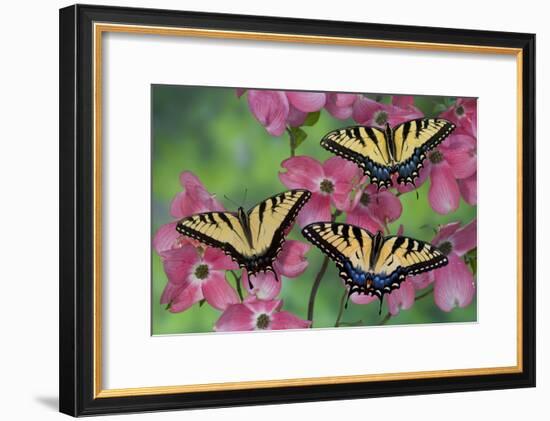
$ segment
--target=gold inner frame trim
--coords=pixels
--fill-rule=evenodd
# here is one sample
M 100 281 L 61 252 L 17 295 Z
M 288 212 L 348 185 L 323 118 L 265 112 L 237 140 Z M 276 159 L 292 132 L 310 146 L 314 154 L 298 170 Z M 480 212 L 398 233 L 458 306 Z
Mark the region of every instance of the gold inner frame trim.
M 93 370 L 94 398 L 105 398 L 216 391 L 300 386 L 329 385 L 348 383 L 407 380 L 465 376 L 519 373 L 523 371 L 522 340 L 523 342 L 522 317 L 523 290 L 522 285 L 522 209 L 523 203 L 522 180 L 522 142 L 523 134 L 522 103 L 523 99 L 522 50 L 518 48 L 496 47 L 473 45 L 361 39 L 354 38 L 237 31 L 214 30 L 204 29 L 112 24 L 94 22 L 93 27 L 93 72 L 94 124 L 93 131 L 94 187 L 94 226 L 93 231 L 94 249 L 94 319 Z M 108 32 L 149 35 L 182 36 L 200 38 L 210 38 L 295 43 L 405 49 L 470 53 L 515 55 L 517 66 L 517 243 L 518 250 L 517 271 L 517 362 L 514 366 L 392 373 L 303 378 L 217 383 L 114 389 L 102 389 L 102 382 L 102 262 L 102 109 L 102 35 Z

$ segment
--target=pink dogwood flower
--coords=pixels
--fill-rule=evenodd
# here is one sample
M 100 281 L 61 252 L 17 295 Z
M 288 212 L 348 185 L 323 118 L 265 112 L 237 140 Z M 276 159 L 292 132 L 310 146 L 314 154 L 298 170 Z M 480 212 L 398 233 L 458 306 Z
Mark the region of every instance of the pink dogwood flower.
M 461 228 L 459 221 L 442 226 L 432 242 L 436 246 L 446 255 L 449 261 L 448 265 L 428 273 L 433 276 L 434 284 L 434 299 L 437 306 L 444 311 L 448 312 L 457 307 L 467 307 L 471 302 L 475 293 L 474 277 L 472 273 L 462 258 L 463 255 L 477 246 L 477 220 L 474 220 Z
M 441 214 L 447 214 L 456 210 L 459 206 L 461 193 L 457 179 L 467 179 L 476 173 L 477 163 L 477 159 L 475 143 L 475 139 L 467 135 L 452 135 L 437 148 L 428 153 L 428 157 L 425 161 L 426 171 L 429 169 L 431 182 L 428 197 L 432 209 Z
M 357 192 L 347 212 L 346 223 L 362 227 L 374 234 L 378 231 L 384 232 L 387 228 L 387 224 L 396 220 L 401 216 L 402 210 L 402 205 L 399 199 L 395 194 L 388 190 L 379 190 L 375 184 L 369 184 L 364 188 Z
M 456 124 L 455 134 L 464 134 L 477 138 L 477 100 L 474 98 L 457 98 L 456 103 L 440 114 L 439 116 Z
M 284 160 L 280 165 L 288 171 L 279 173 L 279 178 L 284 185 L 290 188 L 304 188 L 312 192 L 312 197 L 300 212 L 297 218 L 298 223 L 302 227 L 312 222 L 319 221 L 331 221 L 331 201 L 338 210 L 345 210 L 349 203 L 349 194 L 361 177 L 361 172 L 358 166 L 351 162 L 338 157 L 332 157 L 322 163 L 308 156 L 298 156 Z
M 423 113 L 412 105 L 402 108 L 392 104 L 385 104 L 372 100 L 365 96 L 360 96 L 355 102 L 353 108 L 353 119 L 358 123 L 362 125 L 372 126 L 384 128 L 388 122 L 391 127 L 409 120 L 423 117 Z
M 170 312 L 181 312 L 186 310 L 194 304 L 204 299 L 213 307 L 219 310 L 224 310 L 229 305 L 238 303 L 239 299 L 235 291 L 228 283 L 225 278 L 225 271 L 239 268 L 221 250 L 209 247 L 204 252 L 188 244 L 181 247 L 163 251 L 161 255 L 165 272 L 169 280 L 161 297 L 161 304 L 169 304 Z
M 358 94 L 327 93 L 325 108 L 333 117 L 343 120 L 350 118 L 353 112 L 353 106 L 355 102 L 358 98 Z
M 249 295 L 264 300 L 270 300 L 276 297 L 280 292 L 282 285 L 282 276 L 289 278 L 295 278 L 301 275 L 305 271 L 308 266 L 308 262 L 304 255 L 310 250 L 310 245 L 300 241 L 294 240 L 286 240 L 280 253 L 272 266 L 277 274 L 277 280 L 272 272 L 263 273 L 259 273 L 249 279 L 247 271 L 243 269 L 242 280 L 242 285 Z M 252 284 L 252 289 L 249 285 Z
M 408 277 L 405 281 L 401 283 L 400 287 L 390 292 L 387 297 L 387 303 L 389 312 L 393 317 L 399 314 L 400 310 L 405 310 L 410 309 L 413 305 L 415 301 L 415 288 L 411 280 L 412 277 Z
M 242 303 L 230 305 L 227 308 L 216 322 L 214 328 L 215 331 L 241 331 L 264 330 L 299 329 L 307 328 L 311 325 L 311 321 L 303 320 L 288 311 L 280 311 L 283 303 L 281 300 L 246 300 Z
M 325 106 L 326 98 L 325 93 L 311 92 L 285 91 L 261 90 L 256 90 L 252 89 L 247 91 L 247 96 L 249 108 L 256 119 L 264 126 L 268 133 L 274 136 L 281 136 L 286 130 L 287 124 L 296 127 L 302 125 L 308 113 L 318 111 Z M 244 91 L 238 89 L 237 94 L 244 95 Z
M 183 171 L 180 176 L 180 182 L 184 189 L 183 191 L 176 194 L 175 198 L 171 201 L 170 212 L 172 217 L 179 219 L 198 213 L 210 211 L 223 211 L 224 209 L 220 202 L 210 193 L 205 188 L 198 178 L 191 171 Z M 160 227 L 155 234 L 153 240 L 153 247 L 158 254 L 170 249 L 180 247 L 185 244 L 189 243 L 196 244 L 190 239 L 182 236 L 176 230 L 177 221 L 173 221 Z

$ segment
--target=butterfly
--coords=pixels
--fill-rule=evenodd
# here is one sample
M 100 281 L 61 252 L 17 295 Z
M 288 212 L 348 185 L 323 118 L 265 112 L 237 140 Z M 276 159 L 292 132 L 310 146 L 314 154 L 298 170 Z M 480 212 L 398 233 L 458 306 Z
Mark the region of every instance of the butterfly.
M 321 141 L 321 146 L 338 155 L 359 165 L 365 174 L 370 177 L 371 183 L 376 184 L 379 188 L 384 187 L 388 188 L 392 185 L 391 174 L 398 173 L 397 182 L 401 184 L 414 183 L 418 176 L 427 152 L 441 143 L 456 127 L 452 122 L 437 118 L 423 118 L 405 122 L 392 128 L 387 122 L 384 130 L 375 127 L 363 126 L 353 126 L 335 130 L 325 135 Z
M 356 226 L 342 223 L 329 223 L 320 222 L 310 224 L 303 228 L 302 232 L 305 237 L 335 262 L 340 272 L 340 276 L 349 287 L 348 298 L 354 293 L 376 296 L 380 299 L 380 310 L 384 295 L 399 287 L 406 276 L 422 273 L 447 265 L 448 259 L 443 253 L 431 244 L 405 236 L 383 236 L 379 231 L 375 234 Z
M 273 268 L 273 264 L 285 241 L 286 231 L 292 224 L 301 209 L 311 196 L 311 192 L 297 189 L 280 193 L 261 202 L 246 212 L 243 208 L 239 207 L 237 212 L 209 212 L 196 214 L 182 219 L 178 222 L 176 229 L 179 233 L 197 240 L 208 246 L 219 248 L 242 268 L 247 270 L 249 276 L 249 286 L 253 287 L 250 281 L 250 277 L 260 272 L 272 272 L 278 281 L 277 275 Z

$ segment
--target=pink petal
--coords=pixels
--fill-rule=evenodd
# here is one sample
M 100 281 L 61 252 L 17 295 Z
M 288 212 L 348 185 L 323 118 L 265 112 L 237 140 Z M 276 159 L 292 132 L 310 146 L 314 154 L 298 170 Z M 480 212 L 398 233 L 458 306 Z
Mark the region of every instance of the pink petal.
M 456 232 L 461 226 L 461 222 L 457 221 L 456 222 L 452 222 L 438 227 L 438 231 L 436 235 L 432 240 L 432 244 L 437 246 L 444 242 L 449 240 L 450 236 Z
M 259 273 L 251 277 L 250 276 L 250 281 L 252 285 L 252 289 L 250 286 L 248 272 L 244 269 L 242 276 L 242 286 L 249 294 L 254 296 L 258 299 L 265 300 L 270 300 L 276 297 L 280 293 L 282 285 L 282 280 L 280 279 L 277 281 L 273 273 L 269 272 L 265 273 Z
M 295 240 L 287 240 L 284 244 L 282 249 L 275 262 L 274 263 L 274 267 L 277 272 L 285 277 L 294 278 L 302 274 L 306 269 L 308 265 L 308 261 L 305 257 L 305 253 L 309 251 L 311 245 Z
M 160 255 L 163 251 L 168 250 L 175 247 L 178 243 L 178 239 L 183 236 L 176 231 L 177 222 L 172 222 L 161 226 L 154 235 L 153 240 L 153 247 L 156 252 Z
M 358 96 L 354 94 L 342 94 L 328 93 L 327 96 L 327 101 L 325 105 L 326 110 L 333 116 L 337 118 L 342 120 L 350 118 L 352 114 L 353 110 L 353 103 L 357 100 Z
M 326 96 L 324 93 L 308 92 L 287 91 L 286 94 L 291 104 L 299 110 L 305 112 L 312 112 L 319 111 L 325 104 L 326 100 Z
M 291 329 L 308 328 L 311 324 L 311 322 L 306 320 L 301 319 L 289 312 L 285 311 L 281 311 L 272 315 L 271 319 L 270 328 L 275 330 L 286 329 Z
M 388 109 L 388 123 L 393 127 L 397 125 L 413 119 L 421 118 L 425 115 L 421 111 L 413 106 L 408 107 L 407 109 L 403 109 L 398 107 L 393 106 Z
M 458 230 L 452 235 L 451 240 L 453 247 L 453 252 L 460 256 L 477 247 L 477 219 L 474 219 L 468 224 Z
M 320 187 L 319 183 L 325 176 L 322 165 L 316 160 L 308 156 L 299 156 L 286 159 L 280 165 L 288 171 L 279 173 L 279 178 L 284 185 L 289 188 L 304 188 L 313 192 L 318 191 Z
M 388 296 L 387 300 L 389 311 L 392 316 L 398 315 L 401 309 L 406 310 L 412 307 L 415 301 L 415 289 L 413 283 L 409 280 L 404 281 L 398 289 L 392 291 Z
M 473 206 L 477 204 L 477 172 L 470 177 L 465 179 L 458 180 L 459 189 L 464 200 L 469 204 Z
M 448 256 L 449 260 L 448 265 L 436 270 L 434 288 L 434 299 L 437 306 L 444 311 L 448 312 L 457 307 L 467 307 L 471 302 L 475 293 L 475 289 L 473 276 L 469 269 L 460 257 L 453 253 Z
M 340 157 L 335 156 L 326 160 L 322 165 L 324 172 L 324 174 L 336 183 L 344 183 L 350 185 L 354 182 L 357 183 L 361 177 L 362 172 L 357 165 Z
M 460 200 L 460 194 L 457 183 L 451 168 L 447 162 L 443 161 L 438 164 L 432 165 L 431 174 L 431 183 L 428 197 L 432 208 L 437 212 L 441 214 L 447 214 L 454 211 L 458 208 Z
M 408 277 L 408 278 L 413 285 L 416 290 L 424 289 L 432 283 L 433 283 L 435 278 L 434 277 L 433 271 L 429 271 L 431 272 L 427 272 L 412 276 Z
M 368 231 L 373 234 L 379 231 L 384 232 L 384 227 L 381 221 L 375 217 L 369 212 L 368 208 L 360 205 L 347 213 L 346 219 L 346 223 L 352 225 L 358 226 Z
M 255 315 L 264 314 L 270 315 L 274 312 L 280 309 L 282 305 L 282 300 L 260 300 L 256 298 L 245 300 L 244 305 L 248 307 Z
M 246 89 L 244 88 L 236 88 L 236 94 L 239 99 L 246 91 Z
M 179 285 L 174 284 L 170 282 L 168 282 L 165 287 L 162 293 L 160 300 L 160 304 L 169 304 L 173 299 L 185 286 Z
M 402 213 L 402 205 L 400 199 L 391 192 L 387 190 L 381 190 L 371 197 L 371 201 L 368 205 L 373 216 L 384 223 L 388 222 L 392 222 L 398 219 Z
M 174 313 L 181 312 L 186 310 L 194 304 L 198 302 L 204 298 L 199 284 L 195 283 L 190 283 L 181 289 L 177 295 L 173 297 L 169 310 Z
M 313 193 L 310 199 L 298 215 L 297 220 L 301 228 L 313 222 L 330 221 L 331 219 L 331 215 L 330 196 L 322 193 Z
M 170 282 L 176 284 L 181 284 L 187 282 L 192 273 L 193 268 L 200 260 L 196 250 L 193 246 L 189 245 L 182 246 L 184 247 L 164 251 L 161 255 L 163 262 L 164 270 Z
M 393 95 L 392 98 L 392 105 L 394 105 L 401 108 L 407 108 L 413 106 L 414 106 L 414 96 L 408 95 Z
M 355 121 L 360 124 L 365 124 L 367 125 L 371 123 L 375 112 L 385 109 L 383 105 L 375 101 L 361 95 L 354 104 L 352 116 Z
M 350 296 L 350 299 L 353 303 L 358 304 L 369 304 L 377 300 L 377 297 L 373 295 L 374 296 L 370 296 L 366 294 L 361 294 L 355 293 Z
M 469 177 L 475 173 L 477 169 L 477 158 L 475 148 L 475 139 L 470 136 L 464 135 L 454 135 L 445 142 L 446 147 L 442 146 L 440 148 L 445 160 L 449 163 L 453 171 L 455 178 L 465 178 Z
M 255 329 L 255 317 L 253 312 L 248 307 L 243 304 L 235 304 L 228 307 L 214 325 L 214 331 L 249 331 Z
M 238 266 L 237 263 L 233 262 L 232 259 L 221 250 L 213 247 L 207 247 L 203 258 L 204 262 L 208 264 L 211 269 L 218 270 L 237 270 Z
M 289 111 L 289 104 L 286 95 L 280 91 L 256 90 L 249 90 L 247 96 L 250 110 L 255 117 L 266 129 L 272 136 L 279 136 L 283 134 L 286 128 L 286 121 Z
M 304 112 L 301 111 L 294 107 L 295 106 L 290 105 L 289 112 L 287 119 L 288 124 L 293 127 L 298 127 L 302 125 L 306 119 L 308 115 L 308 113 Z
M 201 284 L 204 297 L 211 306 L 219 310 L 223 310 L 227 308 L 228 305 L 239 303 L 239 299 L 234 289 L 227 283 L 225 276 L 225 272 L 221 271 L 211 271 L 207 280 L 206 280 Z
M 171 203 L 170 212 L 173 217 L 177 218 L 181 218 L 189 216 L 193 214 L 209 211 L 222 211 L 223 207 L 204 187 L 198 178 L 191 172 L 186 171 L 181 173 L 180 178 L 180 182 L 184 188 L 183 192 L 178 193 Z

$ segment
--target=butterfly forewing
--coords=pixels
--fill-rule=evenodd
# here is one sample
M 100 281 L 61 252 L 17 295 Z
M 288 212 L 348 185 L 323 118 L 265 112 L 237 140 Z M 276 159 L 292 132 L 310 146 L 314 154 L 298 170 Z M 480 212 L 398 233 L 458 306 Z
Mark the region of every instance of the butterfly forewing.
M 327 134 L 321 141 L 321 145 L 326 149 L 342 157 L 355 163 L 361 167 L 366 175 L 370 177 L 372 182 L 382 186 L 387 186 L 391 185 L 390 177 L 391 159 L 385 132 L 375 127 L 359 126 L 352 126 L 333 131 Z
M 285 235 L 284 231 L 293 223 L 298 213 L 310 197 L 311 193 L 306 190 L 291 190 L 272 197 L 263 201 L 251 209 L 248 213 L 249 221 L 252 237 L 254 252 L 257 254 L 262 254 L 267 252 L 278 253 L 284 241 Z
M 430 244 L 425 242 L 407 237 L 399 236 L 394 237 L 386 237 L 378 255 L 374 270 L 377 273 L 389 274 L 398 270 L 405 275 L 422 273 L 445 265 L 448 259 L 436 248 Z

